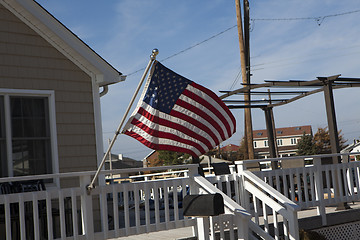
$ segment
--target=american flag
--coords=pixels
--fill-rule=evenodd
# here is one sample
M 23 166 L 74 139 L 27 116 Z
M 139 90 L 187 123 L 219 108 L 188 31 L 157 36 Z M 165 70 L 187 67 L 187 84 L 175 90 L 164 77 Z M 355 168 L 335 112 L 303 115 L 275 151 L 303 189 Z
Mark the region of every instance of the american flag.
M 235 118 L 225 104 L 212 91 L 181 76 L 164 66 L 159 62 L 155 61 L 139 102 L 135 110 L 126 124 L 122 132 L 136 139 L 148 147 L 155 150 L 167 150 L 186 153 L 196 156 L 203 154 L 212 149 L 220 143 L 232 136 L 235 131 L 236 125 Z

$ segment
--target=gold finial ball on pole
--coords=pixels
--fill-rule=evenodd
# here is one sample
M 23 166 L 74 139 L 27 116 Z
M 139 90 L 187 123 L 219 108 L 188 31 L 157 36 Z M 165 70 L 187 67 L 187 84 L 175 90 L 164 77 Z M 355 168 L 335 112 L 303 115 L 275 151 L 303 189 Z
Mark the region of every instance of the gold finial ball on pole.
M 151 59 L 155 60 L 155 59 L 159 52 L 159 50 L 155 48 L 155 49 L 152 50 L 152 53 L 150 57 Z

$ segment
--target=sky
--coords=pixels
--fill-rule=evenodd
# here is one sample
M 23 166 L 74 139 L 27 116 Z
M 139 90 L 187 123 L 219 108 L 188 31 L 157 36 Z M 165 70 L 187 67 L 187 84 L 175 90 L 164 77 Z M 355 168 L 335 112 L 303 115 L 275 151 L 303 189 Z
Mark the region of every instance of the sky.
M 108 147 L 108 139 L 112 139 L 143 73 L 143 69 L 147 65 L 152 49 L 160 49 L 157 59 L 169 68 L 185 77 L 210 89 L 220 96 L 219 91 L 240 89 L 242 80 L 236 77 L 240 70 L 240 54 L 236 21 L 235 1 L 225 0 L 172 1 L 166 0 L 60 0 L 37 0 L 41 5 L 120 72 L 127 76 L 125 81 L 110 86 L 108 94 L 101 98 L 101 109 L 103 129 L 104 149 Z M 262 83 L 266 80 L 308 80 L 340 74 L 344 77 L 360 78 L 360 2 L 356 0 L 324 0 L 320 1 L 308 0 L 250 0 L 250 10 L 251 26 L 250 31 L 251 83 Z M 311 125 L 314 133 L 320 128 L 327 127 L 327 120 L 323 93 L 318 93 L 289 104 L 274 108 L 275 127 L 289 127 L 305 125 Z M 359 88 L 334 89 L 335 107 L 338 129 L 342 131 L 343 136 L 350 144 L 355 139 L 360 139 Z M 152 151 L 127 135 L 119 135 L 111 153 L 120 154 L 140 161 Z M 220 146 L 231 144 L 239 145 L 244 133 L 244 110 L 237 109 L 232 111 L 237 120 L 237 132 Z M 266 128 L 263 110 L 253 109 L 252 114 L 254 130 Z M 240 95 L 231 99 L 242 99 Z M 135 108 L 137 99 L 130 113 Z

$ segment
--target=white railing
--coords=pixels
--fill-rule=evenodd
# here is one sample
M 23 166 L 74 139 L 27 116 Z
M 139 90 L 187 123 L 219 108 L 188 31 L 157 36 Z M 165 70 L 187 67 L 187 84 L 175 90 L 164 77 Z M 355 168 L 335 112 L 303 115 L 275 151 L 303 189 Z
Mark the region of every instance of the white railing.
M 183 196 L 187 194 L 187 190 L 190 183 L 190 177 L 185 177 L 162 180 L 130 182 L 118 184 L 99 186 L 93 189 L 89 195 L 86 190 L 86 185 L 90 183 L 91 177 L 95 172 L 58 174 L 9 178 L 0 178 L 0 184 L 5 187 L 5 183 L 41 179 L 45 181 L 52 178 L 54 183 L 59 179 L 59 183 L 66 178 L 79 177 L 80 187 L 65 188 L 51 187 L 44 191 L 38 191 L 0 194 L 0 232 L 5 233 L 6 239 L 63 239 L 67 238 L 76 239 L 105 239 L 190 226 L 195 226 L 195 219 L 183 217 L 181 202 Z M 197 171 L 197 165 L 152 168 L 153 171 L 165 171 L 172 168 L 193 170 Z M 105 171 L 101 174 L 145 171 L 145 169 L 121 170 Z
M 231 239 L 249 239 L 249 232 L 248 228 L 251 215 L 242 207 L 227 195 L 217 188 L 205 178 L 200 176 L 197 176 L 193 178 L 196 185 L 192 188 L 196 188 L 197 192 L 204 194 L 213 194 L 217 193 L 221 194 L 224 200 L 225 213 L 218 216 L 202 217 L 197 217 L 198 239 L 216 239 L 216 234 L 218 234 L 221 239 L 225 239 L 225 235 L 226 236 Z
M 188 165 L 184 166 L 177 166 L 141 169 L 134 169 L 103 171 L 100 175 L 120 174 L 132 172 L 155 171 L 166 171 L 172 169 L 186 172 L 187 177 L 181 177 L 153 180 L 146 178 L 141 181 L 127 182 L 98 186 L 88 194 L 86 187 L 89 183 L 94 172 L 71 173 L 7 178 L 0 178 L 0 184 L 5 185 L 9 183 L 41 179 L 53 183 L 48 185 L 46 190 L 33 188 L 31 192 L 8 192 L 0 195 L 0 230 L 6 234 L 2 235 L 8 240 L 13 239 L 106 239 L 164 230 L 191 226 L 200 230 L 199 239 L 213 239 L 216 233 L 222 236 L 230 234 L 231 239 L 248 239 L 248 223 L 250 216 L 243 208 L 223 193 L 226 209 L 226 214 L 201 220 L 196 218 L 184 217 L 182 211 L 182 200 L 185 195 L 191 193 L 199 194 L 221 192 L 204 178 L 194 177 L 197 172 L 197 165 Z M 61 183 L 69 177 L 73 181 L 77 176 L 79 183 L 79 187 L 63 188 L 55 187 L 55 182 Z M 204 221 L 211 222 L 211 228 L 204 228 Z
M 288 162 L 300 160 L 313 163 L 303 167 L 279 169 L 268 171 L 253 172 L 253 173 L 274 189 L 301 207 L 302 211 L 312 207 L 317 207 L 318 213 L 322 218 L 322 224 L 326 226 L 326 207 L 334 205 L 344 206 L 348 202 L 360 200 L 360 194 L 358 191 L 360 183 L 360 162 L 358 161 L 322 165 L 322 159 L 326 159 L 331 162 L 333 158 L 341 157 L 346 160 L 349 154 L 325 154 L 327 155 L 301 156 L 278 159 L 266 159 L 266 161 L 275 161 Z M 351 153 L 351 155 L 360 155 L 355 153 Z M 282 164 L 285 165 L 292 165 L 290 164 Z
M 159 171 L 165 171 L 168 176 L 172 176 L 171 169 L 176 173 L 173 178 L 151 180 L 143 174 L 140 182 L 137 177 L 128 178 L 131 181 L 95 187 L 89 196 L 85 190 L 95 172 L 70 173 L 10 178 L 1 178 L 0 183 L 42 179 L 46 182 L 49 178 L 54 184 L 48 184 L 47 190 L 5 194 L 0 194 L 0 232 L 6 232 L 6 239 L 105 239 L 190 226 L 203 230 L 197 232 L 199 237 L 212 239 L 217 233 L 221 237 L 227 234 L 234 238 L 267 239 L 298 239 L 297 211 L 311 207 L 318 207 L 318 212 L 323 218 L 323 224 L 326 224 L 325 207 L 327 206 L 360 199 L 358 192 L 360 185 L 360 162 L 325 165 L 320 164 L 321 157 L 330 157 L 339 155 L 305 156 L 313 160 L 313 166 L 258 172 L 250 172 L 242 167 L 241 161 L 236 163 L 238 171 L 231 174 L 219 176 L 210 175 L 205 178 L 194 177 L 197 173 L 197 165 L 193 165 L 101 171 L 102 178 L 111 174 L 136 173 L 153 170 L 155 178 Z M 225 202 L 226 214 L 205 219 L 185 218 L 182 213 L 182 199 L 188 193 L 209 193 L 222 192 Z M 80 183 L 78 187 L 66 188 L 54 187 L 55 183 L 61 183 L 64 179 L 76 177 Z M 291 158 L 267 159 L 265 161 L 291 161 L 292 157 Z M 225 227 L 224 223 L 236 226 L 237 232 Z M 251 221 L 247 218 L 251 213 Z
M 271 187 L 251 172 L 245 169 L 243 163 L 238 163 L 239 184 L 242 190 L 240 193 L 240 201 L 242 206 L 244 206 L 247 211 L 251 213 L 253 217 L 250 223 L 250 228 L 257 240 L 258 237 L 265 239 L 290 239 L 299 239 L 299 234 L 297 212 L 301 209 L 298 205 Z

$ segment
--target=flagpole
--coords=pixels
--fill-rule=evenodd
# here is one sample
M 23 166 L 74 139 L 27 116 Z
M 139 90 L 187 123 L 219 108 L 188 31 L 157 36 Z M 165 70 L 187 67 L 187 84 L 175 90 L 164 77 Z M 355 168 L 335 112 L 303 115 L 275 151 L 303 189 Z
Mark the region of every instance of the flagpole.
M 149 62 L 136 89 L 133 96 L 132 97 L 123 117 L 112 140 L 111 141 L 105 154 L 91 182 L 87 187 L 87 191 L 89 195 L 91 191 L 91 190 L 95 188 L 94 184 L 97 179 L 100 172 L 105 162 L 106 158 L 111 150 L 115 142 L 117 137 L 120 133 L 122 126 L 125 121 L 135 99 L 143 83 L 150 68 L 152 64 L 155 60 L 158 53 L 159 53 L 158 49 L 153 49 L 150 58 Z

